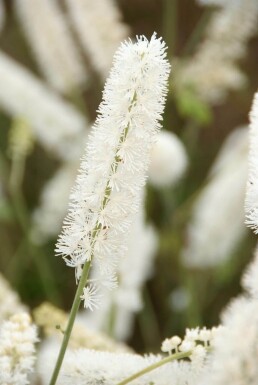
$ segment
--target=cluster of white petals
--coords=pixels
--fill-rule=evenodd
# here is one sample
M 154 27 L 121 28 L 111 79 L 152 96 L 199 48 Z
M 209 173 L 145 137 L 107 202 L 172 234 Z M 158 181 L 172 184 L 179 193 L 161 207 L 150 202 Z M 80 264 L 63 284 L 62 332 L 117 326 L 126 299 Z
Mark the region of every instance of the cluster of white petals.
M 18 312 L 21 312 L 25 310 L 25 308 L 22 304 L 18 295 L 10 286 L 6 279 L 4 278 L 2 274 L 0 274 L 0 322 L 4 320 L 5 319 L 7 319 L 12 315 Z
M 202 328 L 197 327 L 193 329 L 186 329 L 185 337 L 182 340 L 179 336 L 174 336 L 170 338 L 166 338 L 163 342 L 161 346 L 162 351 L 169 354 L 181 352 L 189 352 L 189 358 L 199 364 L 203 365 L 208 353 L 208 349 L 212 346 L 213 340 L 218 331 L 221 327 L 213 327 L 212 329 Z
M 180 64 L 178 71 L 178 84 L 191 87 L 197 92 L 200 98 L 213 104 L 221 103 L 230 90 L 236 90 L 242 87 L 246 84 L 246 79 L 244 75 L 236 65 L 236 61 L 244 56 L 248 40 L 256 31 L 258 19 L 258 4 L 257 0 L 246 0 L 244 1 L 234 0 L 230 2 L 226 1 L 227 5 L 214 13 L 207 27 L 206 37 L 197 50 L 194 56 L 190 60 Z
M 256 93 L 254 97 L 253 103 L 250 115 L 250 140 L 249 161 L 248 178 L 246 196 L 245 204 L 246 218 L 246 224 L 253 229 L 256 234 L 258 233 L 258 93 Z
M 244 210 L 243 206 L 244 202 L 248 163 L 247 159 L 248 153 L 248 132 L 247 128 L 241 128 L 232 132 L 224 143 L 212 169 L 207 184 L 203 189 L 194 204 L 192 217 L 187 228 L 187 242 L 182 252 L 183 261 L 186 266 L 190 267 L 203 268 L 216 266 L 229 258 L 247 231 L 244 225 Z
M 94 67 L 99 73 L 104 81 L 111 67 L 113 56 L 121 41 L 122 41 L 129 36 L 129 29 L 121 20 L 122 18 L 117 5 L 114 0 L 65 0 L 71 17 L 75 31 L 76 31 L 84 49 Z
M 73 158 L 78 155 L 78 148 L 81 148 L 82 134 L 86 137 L 88 124 L 84 117 L 71 105 L 63 100 L 41 82 L 28 71 L 3 53 L 0 53 L 0 77 L 1 81 L 0 100 L 0 105 L 6 112 L 12 116 L 21 118 L 25 120 L 30 124 L 35 136 L 44 147 L 53 152 L 55 156 L 63 158 Z
M 181 141 L 174 133 L 166 131 L 161 131 L 157 137 L 157 140 L 151 154 L 151 161 L 149 169 L 149 182 L 155 186 L 160 187 L 172 185 L 174 184 L 182 177 L 186 170 L 188 164 L 188 160 L 185 148 Z
M 142 356 L 134 354 L 102 352 L 84 349 L 80 349 L 75 351 L 67 350 L 64 362 L 56 385 L 90 385 L 94 384 L 111 385 L 116 384 L 131 375 L 161 360 L 163 356 L 159 355 Z M 148 385 L 152 384 L 159 385 L 166 385 L 170 384 L 172 378 L 174 384 L 181 385 L 197 385 L 204 368 L 194 362 L 180 361 L 174 361 L 154 370 L 132 382 L 138 385 Z M 39 355 L 38 366 L 38 371 L 41 377 L 42 385 L 48 385 L 51 373 L 55 360 L 59 345 L 47 344 L 42 347 Z
M 3 321 L 0 327 L 0 383 L 3 385 L 25 385 L 29 383 L 28 376 L 33 370 L 35 359 L 35 344 L 37 341 L 37 336 L 36 327 L 31 324 L 30 316 L 26 313 L 20 313 L 15 315 L 14 315 L 7 321 Z
M 209 384 L 210 385 L 223 385 L 227 384 L 242 385 L 253 385 L 257 384 L 258 372 L 257 360 L 258 354 L 258 301 L 243 297 L 239 297 L 234 301 L 224 313 L 222 317 L 222 323 L 223 327 L 218 332 L 213 341 L 213 347 L 209 364 L 207 367 L 205 375 L 199 383 L 201 385 Z
M 107 278 L 113 280 L 118 259 L 125 253 L 126 238 L 140 202 L 142 189 L 145 183 L 147 170 L 150 160 L 150 152 L 160 125 L 161 115 L 163 111 L 167 86 L 167 81 L 170 67 L 166 59 L 165 44 L 154 34 L 149 42 L 144 36 L 138 37 L 135 45 L 130 41 L 123 43 L 115 55 L 113 67 L 104 89 L 102 102 L 99 108 L 99 113 L 87 145 L 86 155 L 81 164 L 80 172 L 70 198 L 70 210 L 64 222 L 63 231 L 58 240 L 57 247 L 57 253 L 62 255 L 68 266 L 76 267 L 76 279 L 80 278 L 82 267 L 86 261 L 92 261 L 99 273 L 101 282 Z M 89 303 L 84 301 L 85 307 L 89 307 Z
M 20 20 L 27 39 L 35 56 L 37 62 L 41 70 L 50 84 L 62 92 L 68 92 L 77 87 L 85 81 L 87 74 L 85 70 L 85 66 L 80 56 L 79 50 L 77 50 L 64 15 L 57 0 L 14 0 L 15 9 Z

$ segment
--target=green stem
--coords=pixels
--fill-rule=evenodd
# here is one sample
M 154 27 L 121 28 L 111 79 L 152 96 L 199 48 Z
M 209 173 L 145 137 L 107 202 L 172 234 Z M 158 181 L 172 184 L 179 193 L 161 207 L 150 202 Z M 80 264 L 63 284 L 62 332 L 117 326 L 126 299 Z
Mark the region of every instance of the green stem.
M 168 56 L 170 57 L 175 52 L 175 48 L 177 35 L 177 27 L 178 7 L 177 0 L 164 0 L 163 3 L 163 35 L 168 47 Z
M 201 36 L 207 25 L 210 19 L 210 17 L 213 11 L 212 8 L 208 7 L 203 13 L 198 22 L 185 46 L 183 50 L 182 56 L 186 56 L 192 53 L 193 50 L 197 44 L 200 40 Z
M 10 188 L 14 191 L 19 189 L 22 184 L 23 179 L 24 175 L 25 163 L 25 158 L 23 157 L 13 157 L 12 162 L 10 173 L 10 180 L 9 185 L 10 183 Z
M 51 378 L 50 385 L 54 385 L 56 382 L 64 357 L 67 347 L 71 334 L 75 320 L 81 301 L 81 296 L 83 293 L 83 289 L 86 285 L 89 273 L 91 262 L 89 261 L 84 264 L 82 273 L 78 287 L 75 296 L 71 310 L 67 326 L 64 335 L 62 343 L 53 373 Z
M 174 360 L 176 360 L 188 357 L 191 355 L 192 351 L 186 351 L 188 352 L 184 352 L 176 353 L 165 358 L 145 368 L 134 374 L 122 381 L 117 384 L 118 385 L 125 385 L 134 380 L 157 368 Z

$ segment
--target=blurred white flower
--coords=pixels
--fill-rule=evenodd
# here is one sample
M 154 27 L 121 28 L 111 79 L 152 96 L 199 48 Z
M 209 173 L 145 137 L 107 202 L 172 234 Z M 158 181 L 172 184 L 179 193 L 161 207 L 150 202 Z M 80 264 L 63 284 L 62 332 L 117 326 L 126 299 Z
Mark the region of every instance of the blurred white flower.
M 157 135 L 157 140 L 154 145 L 152 150 L 151 157 L 151 161 L 149 169 L 149 180 L 151 184 L 158 187 L 167 186 L 175 184 L 182 176 L 186 170 L 188 164 L 188 160 L 187 156 L 186 151 L 183 144 L 178 137 L 174 134 L 170 132 L 166 131 L 162 131 Z
M 101 76 L 104 81 L 111 67 L 113 56 L 121 41 L 122 41 L 129 36 L 129 28 L 121 21 L 122 17 L 114 0 L 66 0 L 67 7 L 71 16 L 74 28 L 80 39 L 85 52 L 89 55 L 89 59 L 92 63 L 94 68 Z
M 193 208 L 192 218 L 187 228 L 187 236 L 185 248 L 183 249 L 182 256 L 184 264 L 188 267 L 204 268 L 216 266 L 229 258 L 247 231 L 244 225 L 244 211 L 243 206 L 247 176 L 248 131 L 245 127 L 232 132 L 224 143 L 212 169 L 206 186 L 204 187 L 196 201 Z
M 256 234 L 258 233 L 258 93 L 256 93 L 254 97 L 253 103 L 250 115 L 250 138 L 249 161 L 248 178 L 246 196 L 245 204 L 246 218 L 246 224 L 253 229 Z
M 171 307 L 173 311 L 180 312 L 184 311 L 187 307 L 189 304 L 190 300 L 190 296 L 189 292 L 186 288 L 182 287 L 178 287 L 172 291 L 169 297 L 169 302 Z
M 125 252 L 126 239 L 140 202 L 142 189 L 145 183 L 147 170 L 150 160 L 150 152 L 162 119 L 169 71 L 170 66 L 166 58 L 165 43 L 154 34 L 149 42 L 144 36 L 139 37 L 134 45 L 131 41 L 123 43 L 115 55 L 114 65 L 105 86 L 103 94 L 103 101 L 99 108 L 99 113 L 87 146 L 87 157 L 83 159 L 78 177 L 70 198 L 70 210 L 64 221 L 63 231 L 59 237 L 56 250 L 58 254 L 62 255 L 68 266 L 75 267 L 76 279 L 80 278 L 82 267 L 87 261 L 92 261 L 92 265 L 96 265 L 102 280 L 114 274 L 118 260 Z
M 251 36 L 256 33 L 258 18 L 258 4 L 257 0 L 247 0 L 243 1 L 236 0 L 226 1 L 227 5 L 214 13 L 207 27 L 206 37 L 197 50 L 194 56 L 179 65 L 177 79 L 179 88 L 182 86 L 192 87 L 203 101 L 215 104 L 223 102 L 229 90 L 236 90 L 242 87 L 246 84 L 246 79 L 244 75 L 236 65 L 236 61 L 244 56 L 247 43 Z
M 72 92 L 72 90 L 86 81 L 87 77 L 87 73 L 79 51 L 76 47 L 75 43 L 69 30 L 68 24 L 57 0 L 14 0 L 15 10 L 22 25 L 24 32 L 34 54 L 37 62 L 41 70 L 50 84 L 55 88 L 62 92 Z
M 3 53 L 0 53 L 0 77 L 1 81 L 0 98 L 0 105 L 6 112 L 12 116 L 21 118 L 25 120 L 30 124 L 35 136 L 42 145 L 53 153 L 57 157 L 72 159 L 78 156 L 78 148 L 81 148 L 82 136 L 87 137 L 88 124 L 84 117 L 71 105 L 63 100 L 28 71 Z
M 32 372 L 36 358 L 35 355 L 35 349 L 34 345 L 37 341 L 36 327 L 31 324 L 30 316 L 26 313 L 20 313 L 12 316 L 9 321 L 4 321 L 0 326 L 0 383 L 3 385 L 24 385 L 28 384 L 28 374 Z
M 220 328 L 213 339 L 211 356 L 204 376 L 199 382 L 200 385 L 223 385 L 227 384 L 242 385 L 257 385 L 258 371 L 257 361 L 258 353 L 258 303 L 257 299 L 253 300 L 241 297 L 233 301 L 224 313 L 222 317 L 222 324 L 224 327 Z

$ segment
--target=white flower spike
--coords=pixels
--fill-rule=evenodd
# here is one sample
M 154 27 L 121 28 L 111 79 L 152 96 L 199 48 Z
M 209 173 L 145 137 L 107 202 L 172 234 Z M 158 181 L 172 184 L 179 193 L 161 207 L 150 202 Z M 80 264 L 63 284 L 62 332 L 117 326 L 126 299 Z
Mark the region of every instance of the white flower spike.
M 126 239 L 133 219 L 141 200 L 141 190 L 145 183 L 151 150 L 160 125 L 161 116 L 163 112 L 170 66 L 166 58 L 166 47 L 164 42 L 154 34 L 149 42 L 144 36 L 137 37 L 135 45 L 131 40 L 121 44 L 114 58 L 114 64 L 104 89 L 103 100 L 98 110 L 99 114 L 90 136 L 87 148 L 87 157 L 83 158 L 79 175 L 70 197 L 70 210 L 64 222 L 63 231 L 59 238 L 57 245 L 57 254 L 62 255 L 67 264 L 75 268 L 79 279 L 84 262 L 90 261 L 94 268 L 98 270 L 103 280 L 114 274 L 118 260 L 126 251 Z M 86 304 L 90 307 L 89 303 L 86 299 Z

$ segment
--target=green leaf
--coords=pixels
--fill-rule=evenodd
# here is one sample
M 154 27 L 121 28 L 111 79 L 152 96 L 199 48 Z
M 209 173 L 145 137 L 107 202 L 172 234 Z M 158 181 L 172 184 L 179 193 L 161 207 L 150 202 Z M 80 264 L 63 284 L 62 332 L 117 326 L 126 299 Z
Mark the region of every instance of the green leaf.
M 199 99 L 195 92 L 190 88 L 184 88 L 177 93 L 176 97 L 176 101 L 179 113 L 184 117 L 192 119 L 199 124 L 203 125 L 207 125 L 211 122 L 213 117 L 212 115 L 212 111 L 209 105 Z

